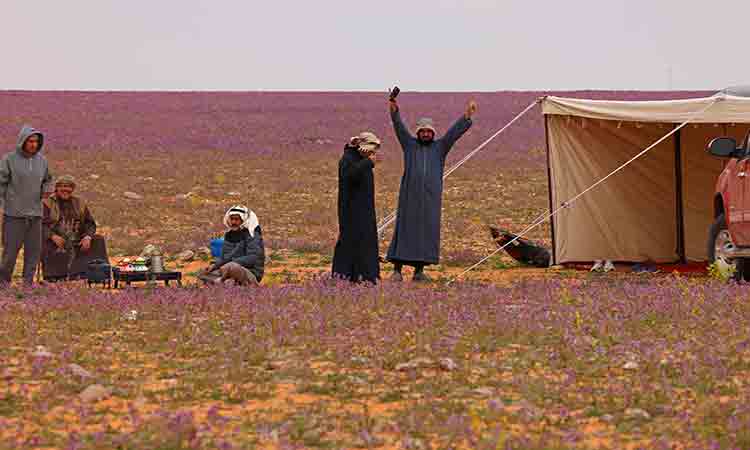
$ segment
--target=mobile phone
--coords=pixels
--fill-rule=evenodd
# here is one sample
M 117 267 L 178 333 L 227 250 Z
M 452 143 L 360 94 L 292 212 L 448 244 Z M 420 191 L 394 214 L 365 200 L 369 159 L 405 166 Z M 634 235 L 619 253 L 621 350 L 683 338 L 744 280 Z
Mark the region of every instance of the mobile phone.
M 400 90 L 398 86 L 395 86 L 390 92 L 390 99 L 396 99 L 400 92 Z

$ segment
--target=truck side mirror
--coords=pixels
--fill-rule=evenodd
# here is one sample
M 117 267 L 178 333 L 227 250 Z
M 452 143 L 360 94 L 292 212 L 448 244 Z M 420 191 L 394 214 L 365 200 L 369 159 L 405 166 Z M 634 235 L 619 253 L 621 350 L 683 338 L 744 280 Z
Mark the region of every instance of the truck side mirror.
M 711 140 L 707 149 L 710 154 L 714 156 L 728 158 L 740 156 L 742 149 L 738 149 L 736 141 L 732 138 L 726 137 L 721 137 Z

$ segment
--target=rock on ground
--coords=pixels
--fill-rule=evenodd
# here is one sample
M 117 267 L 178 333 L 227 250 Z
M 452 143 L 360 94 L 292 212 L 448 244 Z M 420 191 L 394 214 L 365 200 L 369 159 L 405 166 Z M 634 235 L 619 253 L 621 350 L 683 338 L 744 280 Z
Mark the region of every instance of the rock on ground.
M 395 371 L 406 371 L 433 366 L 435 364 L 433 360 L 423 357 L 418 357 L 406 363 L 401 363 L 395 366 Z
M 191 250 L 185 250 L 177 255 L 177 259 L 184 262 L 188 262 L 193 260 L 195 256 L 195 252 Z
M 89 386 L 85 389 L 79 394 L 79 398 L 83 401 L 87 403 L 97 402 L 98 401 L 107 398 L 112 394 L 110 389 L 98 384 L 94 384 Z
M 142 200 L 143 198 L 144 197 L 134 192 L 128 191 L 127 191 L 123 193 L 123 196 L 128 199 L 135 200 Z
M 83 378 L 92 378 L 93 376 L 91 373 L 79 365 L 74 363 L 68 365 L 68 370 L 74 375 Z
M 632 419 L 649 420 L 651 417 L 649 413 L 642 409 L 638 408 L 629 408 L 625 410 L 624 415 L 626 419 Z
M 51 358 L 55 355 L 49 351 L 46 347 L 40 345 L 38 346 L 37 346 L 34 352 L 32 352 L 31 356 L 37 358 Z
M 450 358 L 441 358 L 439 361 L 439 365 L 443 370 L 448 371 L 453 371 L 457 369 L 458 367 L 456 363 Z

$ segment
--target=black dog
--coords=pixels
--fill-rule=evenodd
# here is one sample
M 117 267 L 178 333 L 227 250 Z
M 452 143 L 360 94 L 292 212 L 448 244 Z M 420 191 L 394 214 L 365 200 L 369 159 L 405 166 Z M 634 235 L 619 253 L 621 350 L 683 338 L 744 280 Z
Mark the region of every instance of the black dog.
M 519 238 L 511 244 L 504 250 L 514 259 L 523 264 L 535 267 L 546 268 L 550 266 L 551 257 L 549 250 L 527 239 Z M 489 227 L 490 232 L 498 247 L 502 247 L 512 240 L 517 238 L 518 236 L 507 231 L 493 227 Z

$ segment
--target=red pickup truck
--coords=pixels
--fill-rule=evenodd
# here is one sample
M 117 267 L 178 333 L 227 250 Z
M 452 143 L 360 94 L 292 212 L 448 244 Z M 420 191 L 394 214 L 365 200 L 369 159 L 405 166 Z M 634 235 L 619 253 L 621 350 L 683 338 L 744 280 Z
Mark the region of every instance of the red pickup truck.
M 750 134 L 743 144 L 739 147 L 734 139 L 726 137 L 714 138 L 708 145 L 708 152 L 715 156 L 729 159 L 716 184 L 714 200 L 714 221 L 709 231 L 708 254 L 710 262 L 718 265 L 719 270 L 732 273 L 736 280 L 750 281 L 750 145 Z

